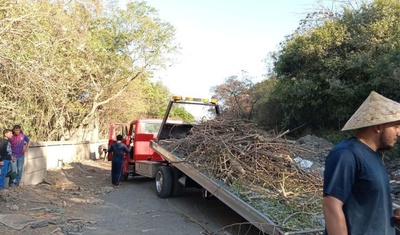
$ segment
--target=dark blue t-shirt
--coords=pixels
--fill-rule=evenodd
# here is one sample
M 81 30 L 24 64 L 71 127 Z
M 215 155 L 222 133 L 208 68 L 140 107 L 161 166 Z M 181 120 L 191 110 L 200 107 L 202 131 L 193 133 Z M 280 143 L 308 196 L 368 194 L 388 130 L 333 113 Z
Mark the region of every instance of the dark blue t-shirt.
M 325 163 L 324 182 L 323 193 L 334 197 L 340 200 L 344 203 L 343 208 L 346 220 L 349 235 L 358 235 L 362 234 L 367 235 L 391 235 L 395 234 L 394 223 L 392 219 L 392 204 L 388 174 L 384 166 L 381 158 L 379 154 L 354 137 L 343 141 L 336 146 L 328 156 Z
M 117 161 L 121 161 L 123 160 L 124 152 L 130 153 L 130 148 L 129 148 L 124 144 L 121 142 L 114 142 L 110 147 L 108 150 L 108 152 L 113 152 L 113 154 L 112 161 L 116 162 Z

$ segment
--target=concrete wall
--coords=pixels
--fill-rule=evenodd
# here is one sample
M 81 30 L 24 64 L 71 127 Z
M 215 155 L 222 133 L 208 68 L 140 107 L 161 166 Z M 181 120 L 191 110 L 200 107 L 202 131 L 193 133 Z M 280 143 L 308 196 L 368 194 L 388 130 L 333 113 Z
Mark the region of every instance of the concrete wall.
M 46 170 L 60 167 L 64 164 L 71 162 L 83 160 L 92 160 L 99 159 L 98 147 L 101 145 L 107 145 L 107 140 L 96 142 L 76 142 L 62 141 L 40 142 L 31 142 L 30 148 L 25 156 L 24 170 L 21 183 L 24 185 L 34 185 L 42 182 L 46 176 Z

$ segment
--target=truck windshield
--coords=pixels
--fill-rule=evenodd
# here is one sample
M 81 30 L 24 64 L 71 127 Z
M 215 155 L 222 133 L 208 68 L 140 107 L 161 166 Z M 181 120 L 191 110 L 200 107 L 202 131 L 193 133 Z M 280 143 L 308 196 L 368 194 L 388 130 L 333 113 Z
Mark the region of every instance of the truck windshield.
M 157 134 L 159 130 L 161 122 L 159 123 L 145 123 L 145 133 L 150 134 Z
M 157 135 L 159 131 L 162 121 L 161 119 L 157 120 L 142 120 L 144 121 L 140 123 L 140 128 L 141 132 L 148 134 L 153 134 Z M 170 120 L 170 119 L 166 122 L 168 123 L 181 124 L 184 122 L 181 120 Z

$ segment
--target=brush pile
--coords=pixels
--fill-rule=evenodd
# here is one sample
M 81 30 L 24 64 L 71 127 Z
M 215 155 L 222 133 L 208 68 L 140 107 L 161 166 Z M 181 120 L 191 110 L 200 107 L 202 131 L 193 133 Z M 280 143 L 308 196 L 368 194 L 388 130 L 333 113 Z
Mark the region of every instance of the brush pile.
M 251 123 L 235 120 L 216 119 L 202 123 L 193 127 L 189 135 L 185 138 L 161 143 L 165 148 L 217 182 L 222 182 L 241 198 L 266 215 L 279 227 L 285 231 L 292 231 L 308 229 L 319 229 L 324 227 L 321 204 L 322 192 L 322 179 L 319 169 L 311 167 L 303 168 L 294 160 L 300 156 L 308 156 L 316 154 L 315 149 L 309 149 L 292 140 L 288 140 L 283 137 L 287 133 L 277 134 L 270 134 L 261 130 Z

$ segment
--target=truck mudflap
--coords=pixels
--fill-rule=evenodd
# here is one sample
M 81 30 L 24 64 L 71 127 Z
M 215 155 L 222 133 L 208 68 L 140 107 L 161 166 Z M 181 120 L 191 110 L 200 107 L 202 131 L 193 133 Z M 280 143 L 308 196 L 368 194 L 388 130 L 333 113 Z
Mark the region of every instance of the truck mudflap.
M 311 230 L 291 232 L 283 232 L 273 221 L 237 196 L 232 192 L 229 189 L 224 183 L 218 183 L 208 177 L 196 169 L 192 166 L 162 147 L 156 141 L 151 141 L 150 145 L 152 149 L 165 158 L 165 160 L 172 164 L 186 175 L 203 187 L 206 190 L 240 215 L 255 226 L 261 231 L 268 234 L 275 235 L 280 234 L 284 235 L 295 234 L 322 234 L 324 230 Z

